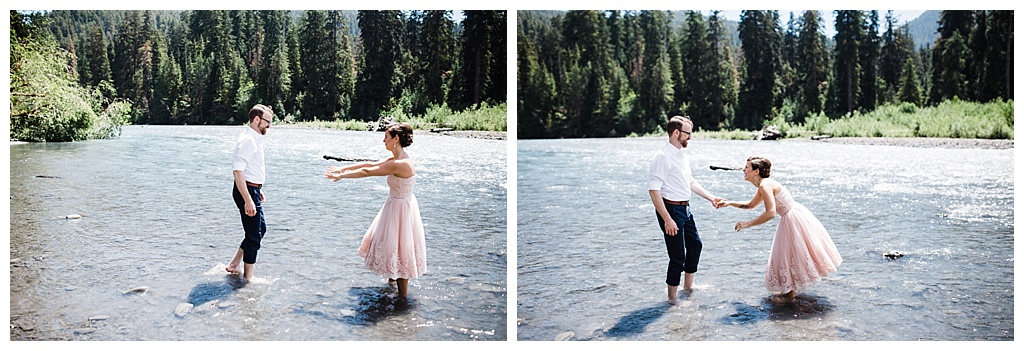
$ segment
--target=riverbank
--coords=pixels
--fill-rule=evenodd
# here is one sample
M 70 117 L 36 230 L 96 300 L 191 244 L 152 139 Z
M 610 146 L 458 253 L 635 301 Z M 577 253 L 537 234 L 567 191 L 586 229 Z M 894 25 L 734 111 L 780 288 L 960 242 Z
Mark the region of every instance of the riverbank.
M 816 142 L 842 144 L 870 145 L 893 146 L 925 148 L 973 149 L 1014 149 L 1014 140 L 1010 139 L 969 139 L 947 138 L 902 138 L 880 137 L 841 137 L 839 138 L 830 138 L 818 140 L 802 139 Z
M 435 131 L 419 129 L 414 129 L 414 135 L 420 135 L 435 134 L 463 138 L 483 139 L 494 140 L 507 140 L 507 132 L 501 131 L 483 131 L 461 130 L 451 130 Z M 347 130 L 343 129 L 307 124 L 298 123 L 300 124 L 289 124 L 275 125 L 274 128 L 289 129 L 333 130 Z

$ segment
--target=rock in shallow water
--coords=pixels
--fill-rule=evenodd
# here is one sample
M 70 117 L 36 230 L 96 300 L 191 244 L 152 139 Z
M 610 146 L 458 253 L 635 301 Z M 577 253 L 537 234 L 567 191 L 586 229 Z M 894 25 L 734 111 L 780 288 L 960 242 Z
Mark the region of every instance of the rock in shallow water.
M 90 334 L 96 331 L 96 329 L 92 328 L 79 328 L 74 330 L 74 333 L 78 335 L 85 334 Z
M 566 332 L 564 332 L 558 335 L 554 340 L 557 341 L 564 341 L 569 340 L 574 336 L 574 332 L 570 331 Z
M 177 306 L 175 310 L 175 314 L 179 317 L 183 317 L 191 311 L 193 307 L 193 304 L 187 303 L 182 303 Z
M 904 256 L 904 253 L 902 253 L 898 251 L 891 251 L 883 254 L 883 257 L 890 260 L 894 260 L 900 258 Z
M 150 288 L 151 287 L 145 286 L 138 286 L 124 292 L 123 294 L 139 293 L 143 293 L 147 292 Z

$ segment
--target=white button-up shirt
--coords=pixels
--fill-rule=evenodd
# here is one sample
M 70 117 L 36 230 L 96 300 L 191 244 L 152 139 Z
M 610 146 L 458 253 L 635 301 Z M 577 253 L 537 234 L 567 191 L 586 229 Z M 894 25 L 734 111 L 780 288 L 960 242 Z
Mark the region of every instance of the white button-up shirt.
M 650 165 L 650 173 L 649 190 L 659 190 L 663 198 L 672 201 L 689 201 L 692 196 L 692 191 L 690 185 L 694 180 L 687 155 L 682 148 L 678 149 L 670 143 L 667 142 L 656 154 Z
M 234 153 L 233 170 L 243 171 L 245 180 L 257 184 L 264 184 L 266 179 L 265 174 L 264 150 L 265 136 L 260 134 L 247 125 L 244 130 L 238 137 Z

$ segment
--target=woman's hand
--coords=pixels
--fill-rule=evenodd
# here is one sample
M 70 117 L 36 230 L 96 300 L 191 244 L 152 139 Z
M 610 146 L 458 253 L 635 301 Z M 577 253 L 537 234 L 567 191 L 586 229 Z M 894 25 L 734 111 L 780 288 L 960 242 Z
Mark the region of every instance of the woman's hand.
M 750 227 L 749 222 L 740 221 L 739 223 L 738 221 L 734 227 L 735 231 L 738 232 L 742 229 L 748 228 Z
M 324 177 L 328 179 L 330 179 L 336 182 L 341 179 L 338 175 L 335 175 L 329 168 L 328 170 L 324 172 Z

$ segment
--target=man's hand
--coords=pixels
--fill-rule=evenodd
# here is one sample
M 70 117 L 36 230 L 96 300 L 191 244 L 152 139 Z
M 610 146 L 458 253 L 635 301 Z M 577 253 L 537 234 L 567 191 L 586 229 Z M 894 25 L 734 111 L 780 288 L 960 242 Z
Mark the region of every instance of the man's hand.
M 678 233 L 678 229 L 679 229 L 675 221 L 670 218 L 669 219 L 665 221 L 665 233 L 670 236 L 674 236 Z
M 256 208 L 254 202 L 250 201 L 246 201 L 245 205 L 244 206 L 245 214 L 248 216 L 252 217 L 256 215 Z

